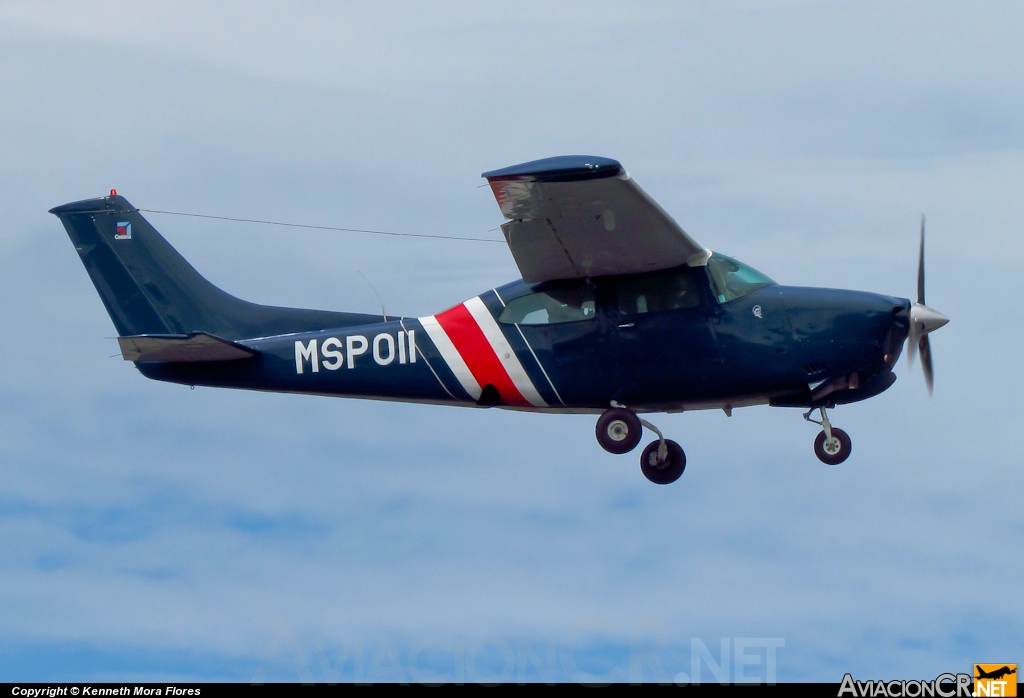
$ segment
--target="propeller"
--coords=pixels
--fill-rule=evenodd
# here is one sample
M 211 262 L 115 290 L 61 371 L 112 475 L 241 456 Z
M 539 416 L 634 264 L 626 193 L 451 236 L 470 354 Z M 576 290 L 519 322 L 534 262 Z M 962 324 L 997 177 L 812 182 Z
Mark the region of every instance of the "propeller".
M 924 260 L 925 232 L 925 217 L 922 213 L 920 235 L 919 260 L 917 282 L 917 301 L 912 306 L 910 312 L 910 325 L 908 335 L 908 360 L 912 367 L 916 353 L 920 353 L 923 372 L 930 395 L 933 389 L 934 376 L 931 351 L 928 334 L 940 328 L 949 322 L 949 318 L 925 305 L 925 283 Z

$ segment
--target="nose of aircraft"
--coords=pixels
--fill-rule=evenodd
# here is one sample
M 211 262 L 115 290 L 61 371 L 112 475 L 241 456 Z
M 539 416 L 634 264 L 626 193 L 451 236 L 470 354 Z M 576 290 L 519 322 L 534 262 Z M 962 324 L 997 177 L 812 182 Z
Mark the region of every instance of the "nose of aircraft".
M 785 296 L 788 314 L 795 336 L 802 346 L 809 362 L 821 362 L 831 366 L 843 366 L 850 370 L 878 370 L 869 365 L 859 365 L 866 360 L 871 365 L 881 359 L 889 368 L 895 363 L 910 329 L 911 304 L 909 300 L 865 292 L 833 289 L 795 289 L 787 289 Z M 830 360 L 816 358 L 825 354 L 829 354 Z
M 910 313 L 910 319 L 920 335 L 925 335 L 944 326 L 949 322 L 949 318 L 929 307 L 919 303 L 915 303 L 911 308 Z

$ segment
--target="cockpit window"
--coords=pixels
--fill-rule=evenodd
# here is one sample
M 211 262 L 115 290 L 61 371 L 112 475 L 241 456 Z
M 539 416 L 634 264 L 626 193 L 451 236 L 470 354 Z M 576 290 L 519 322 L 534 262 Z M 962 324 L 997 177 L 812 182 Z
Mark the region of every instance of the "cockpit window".
M 621 277 L 616 280 L 617 301 L 619 312 L 624 315 L 632 315 L 697 307 L 700 303 L 700 292 L 694 270 L 688 266 L 663 272 Z
M 707 268 L 713 291 L 719 303 L 725 303 L 747 294 L 761 287 L 776 283 L 762 273 L 727 256 L 716 253 L 708 260 Z
M 591 320 L 596 318 L 595 298 L 593 288 L 585 283 L 581 282 L 570 285 L 545 289 L 509 301 L 499 316 L 499 322 L 506 324 L 541 325 Z

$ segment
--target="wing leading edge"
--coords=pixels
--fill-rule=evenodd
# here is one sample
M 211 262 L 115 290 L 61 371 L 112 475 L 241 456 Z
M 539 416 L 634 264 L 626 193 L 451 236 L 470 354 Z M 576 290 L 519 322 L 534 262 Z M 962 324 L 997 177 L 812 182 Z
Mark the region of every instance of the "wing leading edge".
M 650 197 L 631 178 L 619 162 L 608 158 L 589 156 L 559 156 L 530 162 L 484 173 L 507 222 L 500 227 L 526 283 L 536 283 L 551 280 L 653 271 L 687 264 L 698 265 L 705 264 L 711 253 L 696 242 Z

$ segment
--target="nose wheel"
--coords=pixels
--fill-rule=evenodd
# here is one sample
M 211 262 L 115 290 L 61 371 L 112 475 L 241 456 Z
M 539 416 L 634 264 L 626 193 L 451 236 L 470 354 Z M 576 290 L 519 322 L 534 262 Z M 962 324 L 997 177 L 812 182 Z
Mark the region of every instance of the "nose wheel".
M 852 449 L 852 441 L 845 431 L 831 426 L 825 408 L 820 406 L 821 421 L 811 419 L 810 415 L 813 411 L 813 408 L 804 415 L 805 420 L 822 426 L 822 430 L 817 436 L 814 442 L 814 451 L 819 460 L 828 465 L 838 465 L 848 459 Z
M 656 484 L 670 484 L 680 477 L 686 466 L 686 456 L 680 445 L 674 441 L 666 439 L 658 428 L 646 420 L 640 418 L 632 411 L 614 402 L 612 407 L 604 412 L 598 420 L 596 427 L 596 436 L 599 443 L 606 451 L 616 454 L 623 454 L 632 450 L 638 445 L 645 427 L 657 434 L 658 439 L 645 446 L 640 458 L 641 470 L 647 479 Z

